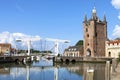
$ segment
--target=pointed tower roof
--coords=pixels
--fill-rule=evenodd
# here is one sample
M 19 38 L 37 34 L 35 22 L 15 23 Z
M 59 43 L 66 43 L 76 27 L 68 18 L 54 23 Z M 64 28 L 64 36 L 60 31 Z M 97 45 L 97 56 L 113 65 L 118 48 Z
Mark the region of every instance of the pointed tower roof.
M 97 10 L 96 12 L 96 7 L 94 7 L 92 11 L 92 13 L 95 13 L 96 15 Z
M 87 22 L 87 18 L 86 13 L 84 17 L 84 22 Z
M 96 13 L 97 13 L 95 6 L 92 11 L 92 19 L 95 20 L 97 19 Z
M 103 22 L 106 22 L 106 15 L 104 13 L 104 17 Z

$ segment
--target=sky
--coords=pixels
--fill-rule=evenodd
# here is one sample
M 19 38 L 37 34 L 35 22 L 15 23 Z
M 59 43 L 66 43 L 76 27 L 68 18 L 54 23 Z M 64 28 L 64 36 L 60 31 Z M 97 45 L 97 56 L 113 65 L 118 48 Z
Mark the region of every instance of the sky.
M 75 45 L 77 41 L 82 40 L 83 40 L 83 25 L 84 15 L 86 14 L 89 20 L 92 14 L 92 10 L 95 6 L 97 11 L 97 15 L 102 21 L 105 13 L 107 20 L 107 24 L 108 38 L 110 39 L 114 39 L 118 37 L 120 37 L 120 0 L 0 0 L 0 42 L 10 42 L 15 44 L 14 40 L 19 37 L 25 38 L 36 37 L 36 36 L 40 38 L 41 39 L 49 38 L 65 40 L 70 40 L 69 46 L 70 45 Z M 8 37 L 4 39 L 3 36 L 4 36 Z

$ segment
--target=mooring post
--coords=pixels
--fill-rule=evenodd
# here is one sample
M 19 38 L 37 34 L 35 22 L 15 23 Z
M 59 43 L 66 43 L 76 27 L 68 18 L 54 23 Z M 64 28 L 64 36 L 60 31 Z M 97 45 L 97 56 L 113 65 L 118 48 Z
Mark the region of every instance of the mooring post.
M 117 62 L 116 59 L 112 59 L 112 73 L 117 72 L 115 70 L 117 66 Z
M 31 61 L 35 60 L 34 59 L 34 56 L 31 56 Z
M 36 60 L 39 61 L 40 60 L 40 56 L 36 56 Z
M 106 67 L 105 76 L 105 80 L 110 80 L 110 61 L 106 61 Z
M 23 61 L 24 64 L 26 64 L 26 58 L 24 58 Z

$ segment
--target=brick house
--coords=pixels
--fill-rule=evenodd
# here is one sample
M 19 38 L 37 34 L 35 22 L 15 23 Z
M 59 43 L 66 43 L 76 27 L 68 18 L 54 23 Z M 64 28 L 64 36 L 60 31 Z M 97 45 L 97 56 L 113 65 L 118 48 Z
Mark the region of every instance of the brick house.
M 5 55 L 3 54 L 11 51 L 11 44 L 7 43 L 0 43 L 0 55 Z

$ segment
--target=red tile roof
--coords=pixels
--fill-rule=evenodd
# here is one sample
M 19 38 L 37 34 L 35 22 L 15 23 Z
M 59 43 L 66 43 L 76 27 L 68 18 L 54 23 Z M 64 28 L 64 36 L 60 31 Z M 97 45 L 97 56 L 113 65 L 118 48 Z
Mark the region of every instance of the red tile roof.
M 107 44 L 115 44 L 115 43 L 119 44 L 120 42 L 120 40 L 111 40 L 110 42 L 109 40 Z

